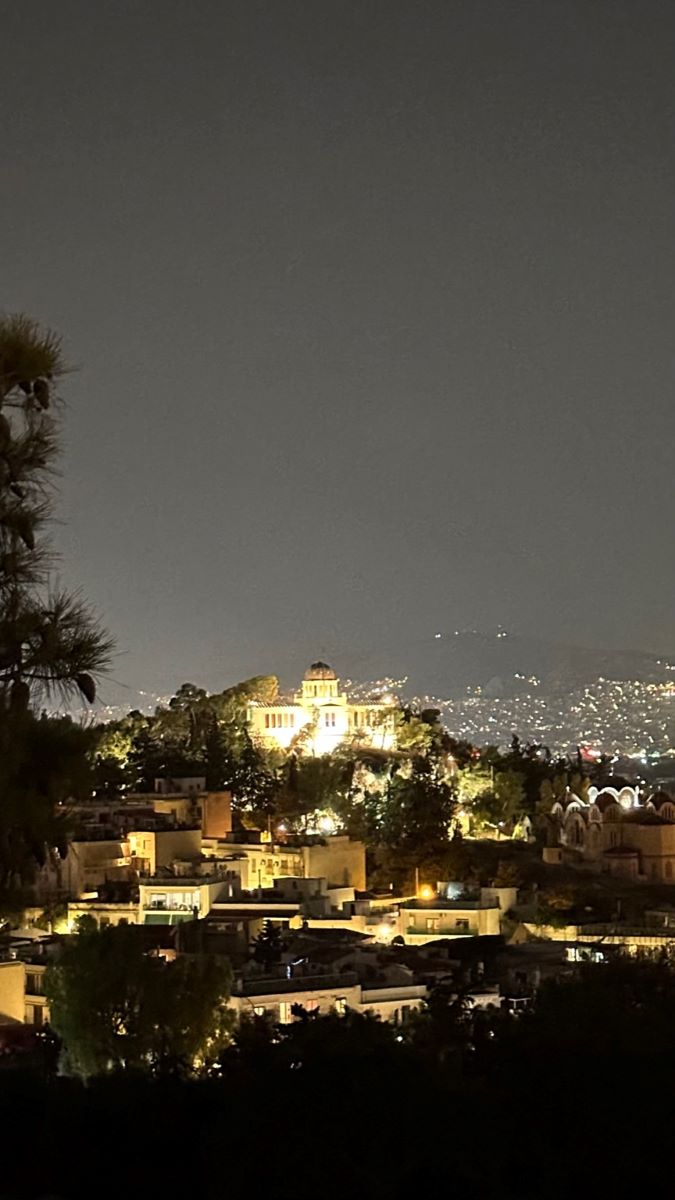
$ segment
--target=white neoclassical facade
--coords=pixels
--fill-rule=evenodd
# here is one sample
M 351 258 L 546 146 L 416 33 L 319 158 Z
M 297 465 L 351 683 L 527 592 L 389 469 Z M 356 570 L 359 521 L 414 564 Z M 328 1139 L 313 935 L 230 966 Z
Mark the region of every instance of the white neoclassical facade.
M 393 748 L 395 741 L 395 721 L 393 701 L 380 698 L 357 703 L 350 702 L 346 694 L 340 691 L 340 682 L 332 668 L 323 662 L 314 662 L 305 673 L 300 689 L 291 700 L 278 699 L 272 703 L 250 702 L 247 715 L 252 739 L 263 747 L 286 749 L 297 746 L 298 752 L 318 755 L 332 752 L 341 742 L 353 742 L 385 750 Z

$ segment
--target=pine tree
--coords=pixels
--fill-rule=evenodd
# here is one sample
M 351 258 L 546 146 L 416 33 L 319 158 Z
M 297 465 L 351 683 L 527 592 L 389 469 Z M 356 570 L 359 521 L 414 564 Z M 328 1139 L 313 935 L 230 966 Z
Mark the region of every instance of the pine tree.
M 53 510 L 53 485 L 58 449 L 58 401 L 55 389 L 66 370 L 58 337 L 23 315 L 0 317 L 0 890 L 25 881 L 47 845 L 62 842 L 62 830 L 54 812 L 60 794 L 45 777 L 45 762 L 64 758 L 55 751 L 55 729 L 49 729 L 49 738 L 42 737 L 35 709 L 53 696 L 67 700 L 83 696 L 90 704 L 95 698 L 95 677 L 107 666 L 112 644 L 80 597 L 50 586 L 50 572 L 54 562 L 44 530 Z M 85 731 L 61 726 L 67 746 L 68 767 L 60 770 L 64 781 L 77 770 L 72 760 L 74 743 L 80 734 L 82 758 L 90 741 Z M 49 752 L 41 753 L 48 741 Z
M 32 319 L 19 315 L 0 319 L 0 700 L 3 709 L 26 711 L 30 702 L 55 693 L 69 697 L 79 693 L 91 703 L 95 697 L 94 676 L 107 665 L 111 646 L 82 600 L 61 590 L 49 590 L 49 570 L 53 560 L 42 530 L 52 511 L 52 487 L 58 448 L 55 384 L 66 373 L 58 337 L 50 331 L 43 332 Z

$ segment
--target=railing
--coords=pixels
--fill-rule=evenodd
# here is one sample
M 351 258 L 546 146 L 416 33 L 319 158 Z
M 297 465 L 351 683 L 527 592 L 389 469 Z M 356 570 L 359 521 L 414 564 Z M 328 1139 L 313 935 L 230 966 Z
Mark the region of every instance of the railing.
M 422 912 L 427 911 L 434 912 L 472 912 L 500 908 L 498 901 L 494 899 L 464 899 L 455 901 L 433 898 L 429 900 L 419 900 L 407 901 L 399 906 L 404 910 Z
M 425 998 L 429 989 L 424 984 L 387 984 L 380 987 L 371 986 L 362 989 L 362 1003 L 412 1000 Z
M 337 990 L 354 987 L 358 982 L 358 976 L 350 971 L 342 974 L 299 976 L 291 979 L 285 978 L 267 978 L 243 980 L 237 980 L 232 993 L 237 996 L 249 997 L 280 994 L 297 993 L 328 989 Z
M 675 941 L 675 927 L 657 926 L 633 926 L 607 923 L 595 925 L 577 925 L 577 939 L 586 936 L 599 937 L 618 936 L 654 938 L 661 938 Z
M 429 929 L 416 926 L 407 926 L 404 932 L 409 935 L 418 935 L 447 937 L 460 936 L 476 936 L 479 930 L 469 927 L 463 928 L 459 928 L 455 926 L 451 928 L 437 928 Z
M 232 881 L 232 873 L 222 869 L 197 875 L 163 874 L 148 874 L 140 873 L 139 878 L 141 883 L 145 886 L 151 886 L 160 890 L 167 887 L 179 888 L 184 887 L 197 887 L 207 884 L 223 883 Z

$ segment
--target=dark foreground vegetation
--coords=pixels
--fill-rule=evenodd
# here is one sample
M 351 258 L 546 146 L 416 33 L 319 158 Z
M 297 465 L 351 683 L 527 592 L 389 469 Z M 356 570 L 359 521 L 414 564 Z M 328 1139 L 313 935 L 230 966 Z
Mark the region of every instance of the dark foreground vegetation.
M 533 1011 L 516 1018 L 495 1011 L 472 1018 L 462 1005 L 438 993 L 405 1032 L 360 1015 L 316 1017 L 301 1013 L 291 1026 L 279 1028 L 258 1017 L 243 1025 L 221 1057 L 217 1073 L 197 1080 L 184 1077 L 176 1063 L 158 1074 L 118 1071 L 86 1083 L 54 1074 L 55 1057 L 48 1049 L 29 1068 L 4 1070 L 0 1080 L 0 1110 L 5 1146 L 26 1145 L 27 1151 L 4 1156 L 2 1196 L 59 1196 L 71 1200 L 98 1195 L 218 1197 L 235 1194 L 303 1199 L 453 1194 L 464 1198 L 623 1195 L 636 1186 L 642 1195 L 662 1187 L 675 1062 L 675 973 L 667 960 L 617 961 L 603 966 L 584 966 L 576 977 L 544 983 Z

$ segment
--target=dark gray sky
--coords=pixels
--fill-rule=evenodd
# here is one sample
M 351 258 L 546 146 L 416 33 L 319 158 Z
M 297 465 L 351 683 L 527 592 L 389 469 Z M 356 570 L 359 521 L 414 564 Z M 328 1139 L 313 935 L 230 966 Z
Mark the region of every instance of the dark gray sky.
M 68 381 L 67 451 L 61 501 L 63 581 L 83 587 L 119 641 L 114 677 L 133 688 L 167 691 L 187 678 L 214 688 L 261 670 L 290 680 L 318 653 L 360 676 L 391 649 L 426 644 L 436 630 L 497 626 L 592 645 L 673 649 L 675 642 L 673 511 L 675 200 L 675 7 L 671 0 L 60 0 L 0 2 L 3 39 L 1 241 L 3 307 L 27 311 L 61 330 L 78 373 Z M 103 698 L 124 704 L 124 693 L 111 682 Z

